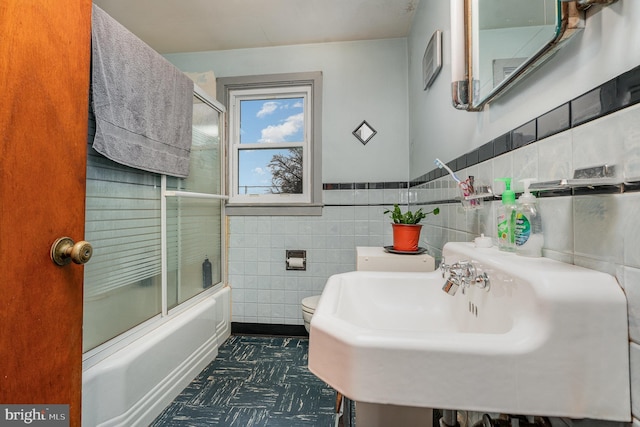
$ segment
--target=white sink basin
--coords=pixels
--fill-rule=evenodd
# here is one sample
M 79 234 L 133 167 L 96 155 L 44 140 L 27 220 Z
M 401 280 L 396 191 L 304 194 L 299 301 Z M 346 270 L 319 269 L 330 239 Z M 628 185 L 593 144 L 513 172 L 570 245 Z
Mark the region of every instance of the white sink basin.
M 443 250 L 448 265 L 461 260 L 470 260 L 489 276 L 491 285 L 489 292 L 473 286 L 463 295 L 461 288 L 453 297 L 442 290 L 444 280 L 440 272 L 420 273 L 353 272 L 330 276 L 311 322 L 309 368 L 313 373 L 352 400 L 373 403 L 490 412 L 631 421 L 626 298 L 615 279 L 610 275 L 543 258 L 533 259 L 500 252 L 496 249 L 477 249 L 466 243 L 448 243 Z

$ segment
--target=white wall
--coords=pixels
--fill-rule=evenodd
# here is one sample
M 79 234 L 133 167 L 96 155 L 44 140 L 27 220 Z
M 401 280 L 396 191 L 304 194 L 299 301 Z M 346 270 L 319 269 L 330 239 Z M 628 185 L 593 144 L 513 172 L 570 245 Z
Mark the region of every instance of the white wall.
M 610 6 L 603 8 L 595 6 L 588 11 L 585 31 L 576 36 L 551 59 L 527 77 L 512 90 L 487 106 L 483 112 L 473 113 L 456 110 L 452 107 L 450 93 L 451 70 L 449 2 L 438 0 L 422 0 L 416 13 L 408 42 L 409 48 L 409 86 L 411 157 L 410 164 L 411 178 L 415 178 L 433 169 L 433 158 L 438 157 L 445 161 L 449 161 L 542 114 L 616 76 L 640 64 L 640 1 L 621 0 Z M 420 86 L 422 56 L 430 36 L 437 29 L 443 30 L 443 69 L 431 88 L 424 92 Z
M 384 40 L 287 46 L 281 47 L 173 54 L 165 56 L 182 71 L 195 72 L 214 71 L 217 77 L 316 71 L 323 71 L 323 183 L 357 182 L 408 181 L 408 122 L 407 85 L 407 59 L 406 38 Z M 362 121 L 366 120 L 379 133 L 364 147 L 351 133 Z

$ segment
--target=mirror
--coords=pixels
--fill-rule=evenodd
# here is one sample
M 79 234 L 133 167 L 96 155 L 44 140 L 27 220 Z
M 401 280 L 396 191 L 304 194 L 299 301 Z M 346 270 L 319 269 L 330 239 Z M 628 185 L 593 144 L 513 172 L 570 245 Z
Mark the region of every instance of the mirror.
M 366 145 L 369 140 L 378 132 L 374 129 L 368 124 L 365 119 L 352 133 L 363 145 Z
M 481 110 L 486 103 L 503 93 L 517 81 L 545 60 L 575 33 L 584 27 L 582 15 L 574 2 L 564 2 L 560 0 L 465 0 L 464 16 L 467 42 L 465 47 L 468 85 L 468 102 L 464 109 L 475 111 Z

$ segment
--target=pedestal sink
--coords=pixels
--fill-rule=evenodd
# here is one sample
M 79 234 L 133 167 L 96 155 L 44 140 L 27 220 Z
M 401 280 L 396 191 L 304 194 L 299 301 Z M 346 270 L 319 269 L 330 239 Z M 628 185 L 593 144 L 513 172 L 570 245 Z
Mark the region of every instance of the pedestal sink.
M 311 322 L 309 370 L 350 399 L 364 402 L 433 408 L 622 421 L 631 421 L 626 298 L 615 279 L 610 275 L 544 258 L 532 259 L 491 249 L 479 249 L 468 243 L 447 243 L 443 252 L 447 264 L 468 260 L 478 271 L 486 273 L 490 283 L 488 291 L 474 285 L 452 296 L 441 290 L 445 281 L 440 272 L 422 273 L 352 272 L 330 276 Z

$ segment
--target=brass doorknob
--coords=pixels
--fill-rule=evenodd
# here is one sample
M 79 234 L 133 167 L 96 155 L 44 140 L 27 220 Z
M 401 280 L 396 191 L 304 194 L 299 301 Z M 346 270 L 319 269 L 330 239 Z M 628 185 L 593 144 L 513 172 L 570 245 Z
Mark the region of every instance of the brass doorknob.
M 92 245 L 86 241 L 80 241 L 76 243 L 69 237 L 61 237 L 54 242 L 51 248 L 51 260 L 58 265 L 63 266 L 68 264 L 73 261 L 76 264 L 85 264 L 90 260 L 93 252 Z

